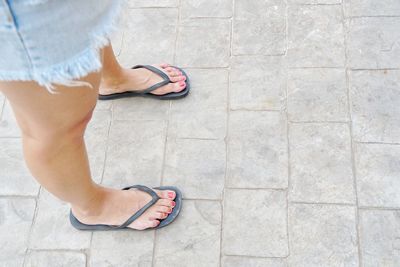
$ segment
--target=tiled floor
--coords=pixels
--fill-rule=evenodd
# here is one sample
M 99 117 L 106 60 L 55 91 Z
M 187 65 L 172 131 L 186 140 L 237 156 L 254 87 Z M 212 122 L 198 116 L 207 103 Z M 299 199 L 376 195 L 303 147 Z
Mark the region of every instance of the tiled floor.
M 78 232 L 69 225 L 68 216 L 69 207 L 46 192 L 32 179 L 23 162 L 20 135 L 8 103 L 0 95 L 0 266 L 128 266 L 273 267 L 400 266 L 400 0 L 131 0 L 121 22 L 121 30 L 112 41 L 120 60 L 125 66 L 170 62 L 186 69 L 191 78 L 192 92 L 186 99 L 170 102 L 145 99 L 126 99 L 109 102 L 99 102 L 86 136 L 93 177 L 97 181 L 117 188 L 140 182 L 149 186 L 174 185 L 181 187 L 185 198 L 182 212 L 175 223 L 158 231 L 133 232 Z

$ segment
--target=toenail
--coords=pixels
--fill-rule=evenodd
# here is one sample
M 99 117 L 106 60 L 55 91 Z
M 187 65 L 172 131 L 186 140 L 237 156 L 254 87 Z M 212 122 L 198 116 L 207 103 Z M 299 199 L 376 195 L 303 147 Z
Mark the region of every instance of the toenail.
M 168 196 L 171 198 L 175 197 L 174 196 L 174 193 L 172 192 L 168 192 Z

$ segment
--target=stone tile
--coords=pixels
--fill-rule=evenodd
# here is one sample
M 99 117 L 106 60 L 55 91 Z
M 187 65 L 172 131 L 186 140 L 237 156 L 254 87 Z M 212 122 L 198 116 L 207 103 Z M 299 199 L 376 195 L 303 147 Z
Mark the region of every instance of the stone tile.
M 0 117 L 1 119 L 1 115 L 3 108 L 5 100 L 6 99 L 3 93 L 1 91 L 0 94 Z
M 190 76 L 191 90 L 188 96 L 180 100 L 171 102 L 171 110 L 174 111 L 183 113 L 190 110 L 202 111 L 206 109 L 215 110 L 226 110 L 227 106 L 228 75 L 228 71 L 224 69 L 190 69 L 186 71 L 189 78 Z
M 78 267 L 86 267 L 86 258 L 85 254 L 79 252 L 59 251 L 31 251 L 27 256 L 24 266 L 29 267 L 48 267 L 46 266 L 57 267 L 71 266 Z
M 18 125 L 9 102 L 6 99 L 5 104 L 0 119 L 0 137 L 21 137 L 21 132 Z
M 252 258 L 248 257 L 232 256 L 226 256 L 222 258 L 222 267 L 244 267 L 242 266 L 251 267 L 288 267 L 288 266 L 285 259 L 273 258 Z
M 284 1 L 275 0 L 269 1 L 255 0 L 251 1 L 241 0 L 235 0 L 235 11 L 233 23 L 233 29 L 232 50 L 234 55 L 248 55 L 252 54 L 273 55 L 284 55 L 286 48 L 286 6 Z
M 342 69 L 293 69 L 289 70 L 288 87 L 288 109 L 289 119 L 293 121 L 348 121 L 348 103 L 346 79 L 345 71 Z
M 29 172 L 24 161 L 22 150 L 22 142 L 19 138 L 17 139 L 10 139 L 0 139 L 0 184 L 3 186 L 0 186 L 0 195 L 15 195 L 36 196 L 39 191 L 39 185 Z
M 226 150 L 224 141 L 189 139 L 168 139 L 167 145 L 163 185 L 174 185 L 180 188 L 183 192 L 185 198 L 216 199 L 221 199 L 224 186 Z
M 93 234 L 92 243 L 90 251 L 90 266 L 102 267 L 105 266 L 139 266 L 148 267 L 152 266 L 152 260 L 154 236 L 154 231 L 113 231 L 111 232 L 94 232 Z
M 134 98 L 128 98 L 115 100 L 113 104 L 113 119 L 116 120 L 134 121 L 151 120 L 165 120 L 168 118 L 168 114 L 170 106 L 170 101 L 161 101 L 157 99 L 154 99 L 138 97 L 137 98 L 133 97 Z
M 350 132 L 347 124 L 339 124 L 314 123 L 310 124 L 292 124 L 289 131 L 291 178 L 291 187 L 289 191 L 290 200 L 295 201 L 333 203 L 355 203 L 354 184 L 351 161 L 351 153 Z
M 400 28 L 400 17 L 367 17 L 365 18 L 355 18 L 348 21 L 347 26 L 347 43 L 348 67 L 355 69 L 372 69 L 395 68 L 400 68 L 400 46 L 397 44 L 400 37 L 400 31 L 397 30 Z
M 345 62 L 344 35 L 342 20 L 342 9 L 340 5 L 307 5 L 303 6 L 290 6 L 288 10 L 289 25 L 288 26 L 288 50 L 287 55 L 288 61 L 288 65 L 292 67 L 343 67 Z
M 34 199 L 22 198 L 2 198 L 0 201 L 0 244 L 1 248 L 0 253 L 0 266 L 22 266 L 27 245 L 29 233 L 34 215 L 36 203 Z
M 179 33 L 177 41 L 176 56 L 175 60 L 177 65 L 183 67 L 196 67 L 200 68 L 207 67 L 227 67 L 230 55 L 230 32 L 231 24 L 229 19 L 214 19 L 206 18 L 204 19 L 196 19 L 184 21 L 179 27 Z
M 220 257 L 220 243 L 221 221 L 221 206 L 219 202 L 213 201 L 201 201 L 185 200 L 183 204 L 182 210 L 179 216 L 174 223 L 167 227 L 157 231 L 154 264 L 155 267 L 173 266 L 189 266 L 193 267 L 212 266 L 219 266 Z
M 400 145 L 368 144 L 357 144 L 355 156 L 358 197 L 360 207 L 361 206 L 390 207 L 400 208 L 400 195 L 398 190 L 400 187 Z
M 361 255 L 363 266 L 368 267 L 382 266 L 393 267 L 400 265 L 400 212 L 393 210 L 360 210 L 360 233 Z
M 194 138 L 217 139 L 223 139 L 226 134 L 228 79 L 228 71 L 221 69 L 210 70 L 202 69 L 192 69 L 187 72 L 190 77 L 192 87 L 189 95 L 185 98 L 178 101 L 172 101 L 171 106 L 171 111 L 169 121 L 169 136 L 173 138 Z
M 129 0 L 128 3 L 129 3 L 129 7 L 133 8 L 146 7 L 177 7 L 179 4 L 179 0 Z
M 173 61 L 177 28 L 178 11 L 174 8 L 151 8 L 147 9 L 125 9 L 124 19 L 122 30 L 124 31 L 121 52 L 119 56 L 119 60 L 123 66 L 128 67 L 138 64 L 154 64 L 164 62 L 169 63 Z M 151 1 L 142 1 L 149 3 Z
M 125 121 L 113 121 L 110 132 L 105 170 L 103 180 L 103 184 L 110 185 L 114 187 L 119 188 L 135 184 L 143 184 L 149 186 L 158 186 L 160 183 L 162 163 L 163 159 L 166 130 L 166 123 L 158 121 L 137 121 L 133 123 Z
M 103 110 L 95 110 L 92 119 L 87 128 L 85 135 L 85 140 L 89 158 L 90 166 L 92 177 L 96 182 L 100 182 L 102 178 L 107 147 L 107 143 L 108 133 L 111 121 L 111 111 Z
M 91 232 L 79 231 L 74 228 L 70 223 L 69 216 L 70 209 L 69 204 L 61 201 L 43 189 L 42 188 L 40 195 L 37 213 L 31 236 L 30 248 L 35 249 L 85 249 L 89 248 L 91 235 Z
M 289 4 L 313 4 L 320 5 L 341 4 L 342 1 L 340 0 L 289 0 Z
M 168 129 L 169 131 L 169 137 L 174 138 L 191 138 L 214 139 L 224 139 L 226 135 L 226 131 L 227 111 L 203 110 L 204 111 L 197 110 L 192 111 L 187 111 L 183 113 L 176 111 L 171 112 Z
M 285 115 L 275 112 L 235 111 L 237 112 L 231 112 L 229 125 L 228 148 L 227 179 L 227 186 L 231 187 L 248 188 L 286 188 L 288 181 L 288 162 L 286 134 L 287 133 Z
M 234 110 L 240 109 L 261 110 L 283 110 L 284 108 L 286 85 L 286 69 L 284 59 L 283 57 L 276 57 L 254 56 L 249 57 L 245 56 L 238 57 L 233 57 L 231 61 L 230 88 L 230 108 Z
M 400 16 L 400 2 L 396 0 L 383 0 L 379 1 L 369 0 L 344 0 L 343 3 L 346 17 L 374 16 Z
M 357 141 L 370 142 L 375 142 L 400 143 L 400 104 L 400 74 L 400 70 L 385 70 L 381 71 L 353 71 L 349 73 L 350 85 L 350 96 L 353 125 L 353 136 Z
M 214 17 L 218 17 L 223 18 L 232 17 L 233 13 L 233 0 L 181 0 L 181 19 L 195 18 Z
M 224 201 L 223 242 L 222 246 L 224 255 L 239 255 L 265 257 L 284 257 L 288 256 L 287 218 L 287 209 L 286 194 L 284 191 L 270 190 L 225 189 Z
M 346 266 L 359 266 L 358 260 L 357 237 L 355 214 L 356 212 L 354 207 L 345 206 L 323 205 L 295 204 L 289 207 L 289 224 L 290 254 L 288 258 L 288 262 L 289 266 L 327 267 Z
M 102 101 L 98 100 L 96 105 L 95 110 L 111 110 L 113 105 L 114 100 L 112 100 Z

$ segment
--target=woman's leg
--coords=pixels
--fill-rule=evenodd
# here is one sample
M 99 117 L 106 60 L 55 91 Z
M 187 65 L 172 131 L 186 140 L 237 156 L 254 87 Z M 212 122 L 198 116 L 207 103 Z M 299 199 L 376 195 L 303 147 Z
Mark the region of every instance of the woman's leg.
M 163 80 L 161 77 L 148 70 L 143 68 L 135 69 L 125 69 L 120 66 L 115 56 L 111 45 L 104 48 L 104 61 L 103 74 L 100 89 L 100 94 L 105 95 L 120 92 L 145 89 Z M 172 92 L 177 92 L 181 91 L 186 87 L 185 76 L 177 69 L 172 67 L 168 64 L 164 63 L 165 64 L 155 65 L 154 66 L 165 72 L 173 83 L 170 83 L 151 92 L 154 94 L 161 95 Z
M 118 225 L 122 223 L 151 199 L 148 194 L 138 190 L 123 191 L 106 188 L 94 183 L 91 178 L 84 140 L 84 132 L 89 121 L 96 103 L 101 73 L 93 73 L 82 79 L 92 84 L 94 89 L 87 87 L 65 87 L 60 85 L 57 89 L 59 94 L 52 95 L 44 88 L 33 82 L 0 82 L 0 89 L 9 100 L 22 132 L 23 150 L 26 163 L 32 174 L 42 186 L 59 198 L 70 203 L 75 216 L 84 223 L 91 224 L 105 224 Z M 143 229 L 156 226 L 160 222 L 156 219 L 164 219 L 174 206 L 172 199 L 176 196 L 174 191 L 157 191 L 161 199 L 129 227 L 137 229 Z

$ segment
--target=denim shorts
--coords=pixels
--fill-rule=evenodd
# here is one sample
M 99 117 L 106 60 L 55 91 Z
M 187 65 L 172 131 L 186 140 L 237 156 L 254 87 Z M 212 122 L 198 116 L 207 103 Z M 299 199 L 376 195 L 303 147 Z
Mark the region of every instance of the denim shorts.
M 77 80 L 90 73 L 101 69 L 101 60 L 99 50 L 108 44 L 110 35 L 116 27 L 116 23 L 124 0 L 0 0 L 0 81 L 34 81 L 54 93 L 54 85 L 79 86 L 86 84 Z

